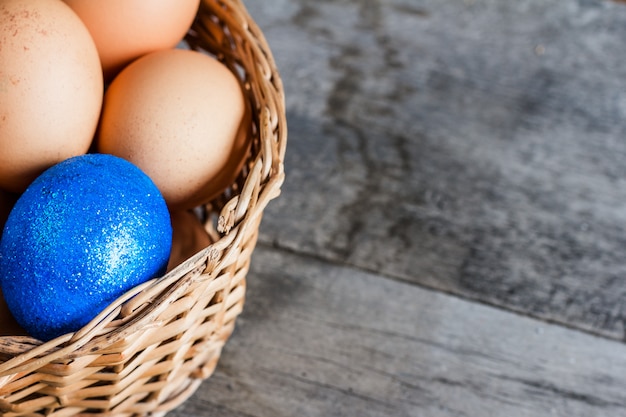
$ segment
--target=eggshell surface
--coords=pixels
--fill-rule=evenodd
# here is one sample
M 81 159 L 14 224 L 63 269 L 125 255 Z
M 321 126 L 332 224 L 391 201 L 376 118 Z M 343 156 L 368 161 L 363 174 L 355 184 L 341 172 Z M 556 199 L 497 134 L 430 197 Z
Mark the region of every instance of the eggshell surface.
M 177 45 L 188 31 L 197 12 L 200 0 L 64 0 L 80 17 L 88 28 L 96 43 L 106 80 L 109 80 L 126 65 L 136 58 L 153 51 L 172 48 Z
M 60 0 L 5 0 L 0 3 L 0 133 L 0 188 L 15 192 L 22 192 L 34 178 L 47 168 L 67 158 L 85 153 L 93 139 L 100 113 L 103 94 L 103 78 L 96 47 L 86 27 L 71 9 Z
M 170 213 L 172 225 L 172 245 L 169 262 L 167 268 L 168 272 L 176 267 L 186 260 L 207 247 L 212 243 L 211 239 L 204 226 L 193 212 L 181 210 L 183 211 L 175 211 Z
M 8 218 L 0 244 L 0 283 L 7 305 L 17 321 L 30 335 L 44 341 L 81 328 L 118 297 L 131 288 L 164 272 L 171 249 L 171 224 L 168 210 L 162 197 L 152 181 L 133 164 L 111 155 L 89 154 L 71 158 L 48 169 L 32 183 L 17 201 Z
M 187 209 L 209 201 L 233 182 L 242 165 L 249 146 L 249 113 L 239 81 L 227 67 L 212 57 L 192 50 L 173 49 L 149 54 L 135 61 L 121 72 L 110 85 L 105 95 L 101 121 L 97 141 L 98 152 L 113 154 L 133 162 L 151 177 L 172 209 Z

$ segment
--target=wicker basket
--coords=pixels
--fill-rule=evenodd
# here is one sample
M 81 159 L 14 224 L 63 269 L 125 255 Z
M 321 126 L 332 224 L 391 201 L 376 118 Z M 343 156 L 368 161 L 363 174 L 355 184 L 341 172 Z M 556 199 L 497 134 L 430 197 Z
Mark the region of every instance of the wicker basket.
M 187 399 L 214 370 L 224 344 L 232 333 L 236 318 L 243 309 L 246 276 L 257 237 L 263 210 L 270 200 L 278 196 L 284 176 L 282 163 L 286 144 L 286 125 L 282 84 L 265 38 L 239 0 L 202 0 L 197 17 L 186 39 L 190 48 L 204 51 L 219 58 L 239 77 L 246 92 L 253 112 L 251 152 L 243 171 L 236 182 L 217 199 L 196 211 L 215 242 L 164 276 L 134 288 L 112 304 L 88 325 L 75 333 L 62 336 L 46 343 L 24 336 L 0 336 L 0 415 L 5 417 L 22 416 L 130 416 L 163 415 Z

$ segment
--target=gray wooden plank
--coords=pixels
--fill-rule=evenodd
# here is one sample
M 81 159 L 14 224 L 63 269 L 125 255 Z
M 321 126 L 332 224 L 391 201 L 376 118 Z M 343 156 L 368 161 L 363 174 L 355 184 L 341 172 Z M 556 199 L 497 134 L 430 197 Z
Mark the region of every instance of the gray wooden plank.
M 367 269 L 458 295 L 618 339 L 625 339 L 626 307 L 626 207 L 626 46 L 626 4 L 604 0 L 520 1 L 478 0 L 456 1 L 428 0 L 343 1 L 277 0 L 269 3 L 251 0 L 248 7 L 270 42 L 285 82 L 290 133 L 286 165 L 287 179 L 282 197 L 268 208 L 262 242 Z
M 234 333 L 226 345 L 216 371 L 187 402 L 170 416 L 273 417 L 307 416 L 311 417 L 358 416 L 371 417 L 552 416 L 626 416 L 626 346 L 620 343 L 468 301 L 354 269 L 262 246 L 255 252 L 248 282 L 247 301 Z

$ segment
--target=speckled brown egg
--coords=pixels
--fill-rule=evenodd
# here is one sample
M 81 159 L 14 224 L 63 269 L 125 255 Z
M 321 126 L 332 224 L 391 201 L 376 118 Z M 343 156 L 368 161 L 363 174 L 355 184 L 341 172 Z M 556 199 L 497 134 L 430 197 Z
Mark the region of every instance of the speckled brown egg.
M 106 91 L 97 143 L 98 152 L 113 154 L 133 162 L 152 178 L 171 209 L 188 209 L 207 202 L 232 184 L 242 165 L 249 146 L 249 114 L 244 96 L 237 77 L 224 65 L 209 55 L 191 50 L 174 49 L 149 54 L 135 61 L 121 72 Z
M 0 187 L 15 192 L 23 191 L 36 176 L 52 165 L 69 157 L 85 153 L 88 149 L 93 138 L 100 112 L 103 94 L 103 79 L 96 47 L 86 27 L 71 9 L 60 0 L 5 0 L 0 3 L 0 125 Z

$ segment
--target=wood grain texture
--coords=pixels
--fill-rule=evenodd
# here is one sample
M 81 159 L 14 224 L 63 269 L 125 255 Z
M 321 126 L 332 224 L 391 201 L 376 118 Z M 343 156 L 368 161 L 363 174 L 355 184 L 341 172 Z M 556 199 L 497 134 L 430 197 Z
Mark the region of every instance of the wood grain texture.
M 323 417 L 346 416 L 382 417 L 427 416 L 482 416 L 532 417 L 541 416 L 595 417 L 623 415 L 626 409 L 626 357 L 623 344 L 524 317 L 353 269 L 261 246 L 254 254 L 248 287 L 248 300 L 235 332 L 226 347 L 214 375 L 204 383 L 192 398 L 169 415 L 173 417 L 289 417 L 296 416 Z
M 290 135 L 283 195 L 264 217 L 262 242 L 372 271 L 466 298 L 619 340 L 625 339 L 626 307 L 626 64 L 626 5 L 602 0 L 566 0 L 557 2 L 477 0 L 457 1 L 424 0 L 350 1 L 277 0 L 271 3 L 249 1 L 249 8 L 273 47 L 286 87 Z
M 246 5 L 270 42 L 285 83 L 290 128 L 283 195 L 268 207 L 261 228 L 260 245 L 253 256 L 244 311 L 213 375 L 191 399 L 170 415 L 177 417 L 327 417 L 626 416 L 625 320 L 626 316 L 626 208 L 626 64 L 626 6 L 613 1 L 585 0 L 503 2 L 496 0 L 275 0 L 271 2 L 249 0 Z

